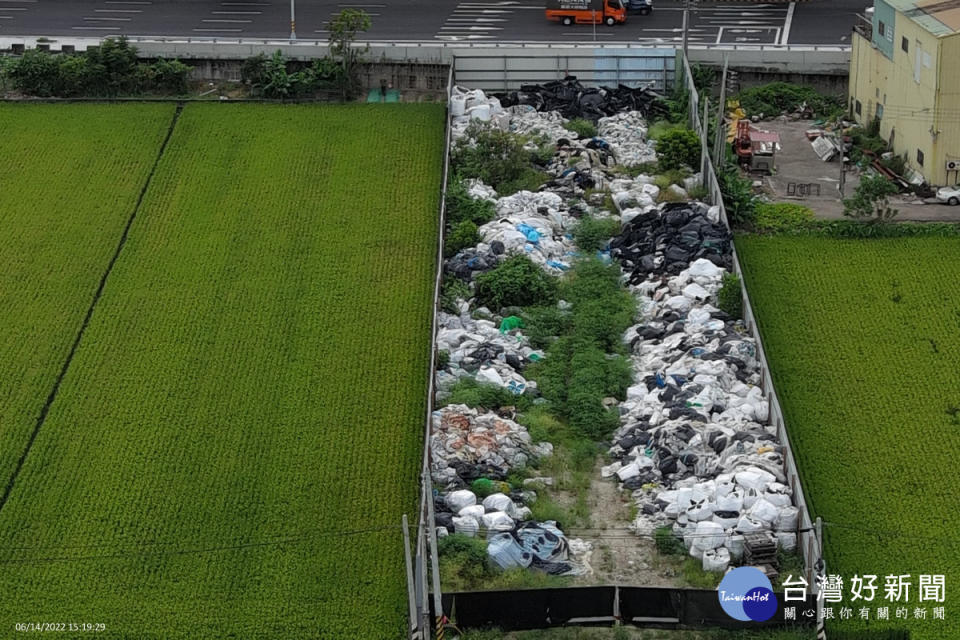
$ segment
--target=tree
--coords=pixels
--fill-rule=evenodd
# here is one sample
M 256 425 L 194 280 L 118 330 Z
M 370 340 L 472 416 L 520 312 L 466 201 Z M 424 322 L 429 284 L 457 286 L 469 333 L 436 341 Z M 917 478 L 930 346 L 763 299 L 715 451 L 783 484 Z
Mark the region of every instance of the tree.
M 344 9 L 331 20 L 329 28 L 329 50 L 332 57 L 341 68 L 341 89 L 343 100 L 349 99 L 354 96 L 360 85 L 356 67 L 369 48 L 365 47 L 361 49 L 353 46 L 357 34 L 368 30 L 371 25 L 370 15 L 363 10 L 355 9 Z
M 882 175 L 873 174 L 863 176 L 852 198 L 843 199 L 844 215 L 859 220 L 867 222 L 887 222 L 900 212 L 889 205 L 889 196 L 898 192 L 896 185 Z

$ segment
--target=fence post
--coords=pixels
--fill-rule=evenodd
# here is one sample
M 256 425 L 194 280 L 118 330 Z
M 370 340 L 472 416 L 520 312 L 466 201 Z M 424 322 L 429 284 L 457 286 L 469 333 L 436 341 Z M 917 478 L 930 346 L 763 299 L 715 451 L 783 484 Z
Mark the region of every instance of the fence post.
M 412 638 L 419 637 L 417 626 L 418 621 L 412 561 L 410 550 L 410 540 L 407 515 L 403 513 L 402 523 L 407 586 L 409 613 L 408 638 Z
M 823 556 L 822 531 L 822 518 L 818 516 L 815 523 L 816 543 L 818 558 L 815 565 L 816 574 L 821 580 L 825 579 L 826 565 Z M 819 586 L 817 586 L 815 591 L 818 595 L 817 600 L 817 615 L 816 620 L 817 636 L 817 640 L 826 640 L 825 625 L 823 607 L 823 601 L 819 596 Z

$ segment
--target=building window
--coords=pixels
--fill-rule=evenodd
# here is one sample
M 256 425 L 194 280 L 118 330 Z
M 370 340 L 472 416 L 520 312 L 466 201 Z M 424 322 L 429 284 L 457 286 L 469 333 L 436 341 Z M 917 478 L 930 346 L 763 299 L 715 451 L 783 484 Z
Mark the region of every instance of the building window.
M 918 149 L 917 152 L 917 163 L 922 167 L 924 164 L 924 155 L 922 151 Z
M 861 115 L 862 111 L 862 105 L 861 103 L 858 99 L 855 103 L 855 112 L 857 115 Z
M 878 120 L 883 118 L 883 105 L 881 104 L 877 104 L 877 108 L 876 117 Z
M 904 52 L 909 52 L 909 43 L 907 38 L 903 36 L 901 44 L 901 47 Z
M 878 24 L 878 32 L 880 36 L 885 36 L 885 31 L 886 27 L 884 23 L 885 22 L 879 21 Z

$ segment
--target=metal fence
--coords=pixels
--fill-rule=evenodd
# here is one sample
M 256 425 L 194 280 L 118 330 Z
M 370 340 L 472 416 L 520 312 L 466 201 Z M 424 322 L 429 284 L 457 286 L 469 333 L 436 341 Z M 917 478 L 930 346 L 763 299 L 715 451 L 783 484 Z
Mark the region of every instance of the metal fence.
M 454 625 L 459 629 L 496 628 L 507 631 L 578 625 L 613 625 L 618 624 L 665 629 L 700 628 L 752 629 L 797 628 L 812 626 L 815 620 L 816 601 L 812 593 L 786 601 L 783 593 L 776 593 L 777 610 L 768 621 L 744 623 L 730 617 L 723 609 L 716 589 L 688 589 L 649 587 L 630 587 L 615 585 L 496 591 L 462 592 L 444 594 L 442 600 L 444 611 L 449 612 Z M 793 616 L 786 616 L 787 608 L 794 608 Z
M 775 427 L 777 437 L 784 447 L 785 471 L 787 482 L 793 493 L 795 503 L 799 510 L 798 529 L 798 545 L 804 560 L 804 575 L 809 584 L 814 585 L 816 572 L 815 565 L 823 556 L 822 538 L 819 533 L 819 523 L 812 520 L 801 483 L 794 453 L 788 435 L 782 410 L 771 375 L 762 339 L 756 320 L 735 246 L 733 252 L 734 273 L 742 280 L 743 319 L 757 346 L 757 358 L 761 366 L 762 388 L 769 405 L 770 423 Z M 689 104 L 690 124 L 702 140 L 702 163 L 704 186 L 708 189 L 712 203 L 719 207 L 721 220 L 729 229 L 730 225 L 715 168 L 709 158 L 705 120 L 701 121 L 701 106 L 700 97 L 694 83 L 688 60 L 681 53 L 683 81 L 689 93 Z
M 669 91 L 674 85 L 676 54 L 674 48 L 662 49 L 611 50 L 586 53 L 574 53 L 549 50 L 529 54 L 492 51 L 488 53 L 472 51 L 454 53 L 453 60 L 455 83 L 487 91 L 498 91 L 518 89 L 525 84 L 540 84 L 572 75 L 585 85 L 604 86 L 626 85 L 631 87 L 648 86 L 660 91 Z

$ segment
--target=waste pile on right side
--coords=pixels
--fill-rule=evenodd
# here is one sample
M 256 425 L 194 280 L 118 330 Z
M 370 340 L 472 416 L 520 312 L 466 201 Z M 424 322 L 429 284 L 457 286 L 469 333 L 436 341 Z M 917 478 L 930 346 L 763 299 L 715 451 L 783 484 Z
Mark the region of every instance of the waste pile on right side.
M 611 244 L 611 256 L 621 263 L 629 287 L 639 301 L 640 321 L 629 329 L 623 339 L 630 345 L 636 380 L 620 407 L 621 423 L 609 452 L 614 462 L 602 469 L 602 476 L 616 479 L 624 490 L 631 491 L 639 512 L 633 525 L 639 535 L 647 535 L 668 524 L 705 570 L 722 571 L 743 558 L 744 534 L 765 532 L 786 552 L 797 547 L 798 509 L 792 505 L 792 491 L 785 483 L 783 449 L 768 421 L 769 406 L 760 387 L 761 379 L 755 343 L 748 337 L 741 321 L 734 321 L 713 305 L 724 273 L 732 269 L 732 241 L 728 230 L 716 219 L 716 212 L 698 203 L 669 204 L 634 215 Z M 618 204 L 626 201 L 629 194 L 613 195 Z

